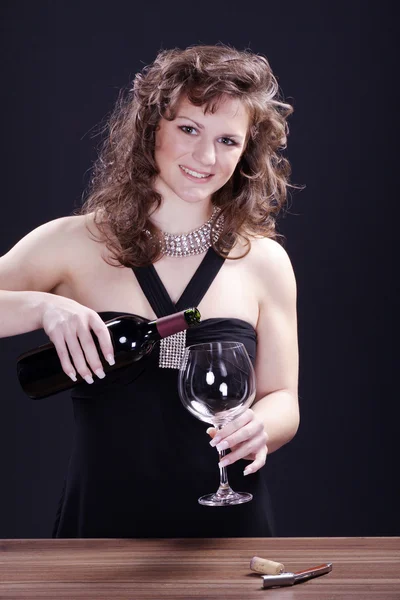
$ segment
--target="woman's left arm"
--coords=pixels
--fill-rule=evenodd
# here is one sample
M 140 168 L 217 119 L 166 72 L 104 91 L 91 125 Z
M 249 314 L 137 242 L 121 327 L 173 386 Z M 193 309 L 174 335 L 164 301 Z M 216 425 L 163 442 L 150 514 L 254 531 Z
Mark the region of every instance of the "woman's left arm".
M 257 387 L 256 398 L 251 408 L 226 426 L 215 437 L 215 430 L 209 432 L 214 438 L 210 443 L 220 450 L 230 448 L 231 452 L 221 461 L 220 466 L 231 464 L 242 457 L 253 461 L 245 468 L 245 474 L 253 473 L 264 465 L 268 453 L 275 451 L 293 438 L 299 426 L 298 385 L 298 354 L 296 296 L 296 282 L 290 259 L 282 246 L 271 239 L 258 240 L 252 261 L 255 276 L 259 282 L 260 295 L 259 302 L 259 317 L 257 327 L 257 353 L 255 367 Z

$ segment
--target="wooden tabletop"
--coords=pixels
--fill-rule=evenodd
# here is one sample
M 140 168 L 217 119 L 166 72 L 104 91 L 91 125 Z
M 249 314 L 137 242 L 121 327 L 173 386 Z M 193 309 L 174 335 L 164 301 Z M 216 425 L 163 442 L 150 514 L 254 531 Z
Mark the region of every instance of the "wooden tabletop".
M 400 599 L 400 537 L 386 537 L 382 538 L 249 538 L 213 539 L 175 539 L 151 540 L 147 539 L 57 540 L 0 540 L 0 599 L 5 600 L 19 599 L 88 600 L 192 599 L 231 599 L 250 600 L 254 599 L 315 600 L 373 600 Z M 262 577 L 250 571 L 249 564 L 253 555 L 284 563 L 286 571 L 298 571 L 331 561 L 334 565 L 331 573 L 289 587 L 262 589 Z

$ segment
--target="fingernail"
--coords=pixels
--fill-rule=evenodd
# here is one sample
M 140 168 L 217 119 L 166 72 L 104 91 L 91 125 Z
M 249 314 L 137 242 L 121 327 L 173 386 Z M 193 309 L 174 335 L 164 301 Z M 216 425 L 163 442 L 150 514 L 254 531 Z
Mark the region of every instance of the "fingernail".
M 243 472 L 244 476 L 245 476 L 252 473 L 253 471 L 253 469 L 249 466 L 245 468 Z
M 107 355 L 106 359 L 108 363 L 109 363 L 111 367 L 112 366 L 115 364 L 115 360 L 113 356 L 113 355 L 109 354 L 111 355 Z
M 222 441 L 221 443 L 216 446 L 217 450 L 220 452 L 227 449 L 229 446 L 228 442 L 226 441 Z
M 105 377 L 105 373 L 104 373 L 103 369 L 98 369 L 95 371 L 95 375 L 96 374 L 98 378 L 103 379 Z
M 72 381 L 76 382 L 77 380 L 77 378 L 74 373 L 73 374 L 72 372 L 68 374 L 69 376 L 72 380 Z
M 89 375 L 88 375 L 84 377 L 85 381 L 89 384 L 93 384 L 94 382 L 93 377 Z
M 230 462 L 226 459 L 224 459 L 219 462 L 219 467 L 221 468 L 226 467 L 229 463 Z
M 210 427 L 206 430 L 206 433 L 210 435 L 210 434 L 213 429 L 214 428 Z
M 215 446 L 221 441 L 221 437 L 217 436 L 215 436 L 210 442 L 210 446 L 214 447 Z

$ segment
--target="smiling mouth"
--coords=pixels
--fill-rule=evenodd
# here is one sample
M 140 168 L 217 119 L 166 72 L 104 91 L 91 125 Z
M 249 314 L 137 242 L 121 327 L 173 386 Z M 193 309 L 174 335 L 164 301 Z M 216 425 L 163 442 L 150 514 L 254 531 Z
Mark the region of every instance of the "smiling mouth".
M 179 165 L 182 171 L 191 176 L 200 179 L 206 179 L 211 177 L 213 175 L 211 174 L 200 173 L 194 170 L 188 168 L 181 165 Z

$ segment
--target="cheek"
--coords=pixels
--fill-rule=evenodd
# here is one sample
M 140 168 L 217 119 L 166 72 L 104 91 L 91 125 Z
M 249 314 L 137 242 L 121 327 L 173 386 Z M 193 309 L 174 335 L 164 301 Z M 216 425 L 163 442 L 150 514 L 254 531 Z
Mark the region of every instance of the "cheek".
M 227 174 L 232 175 L 235 170 L 238 163 L 240 159 L 240 152 L 236 153 L 232 153 L 227 157 L 225 157 L 224 166 L 224 170 Z
M 155 149 L 155 154 L 156 160 L 158 160 L 162 161 L 167 157 L 170 152 L 170 150 L 167 137 L 163 135 L 161 135 L 156 138 Z
M 159 132 L 159 135 L 156 135 L 155 146 L 155 156 L 161 161 L 168 160 L 172 160 L 177 157 L 178 157 L 187 152 L 187 145 L 180 135 L 179 137 L 174 130 Z

